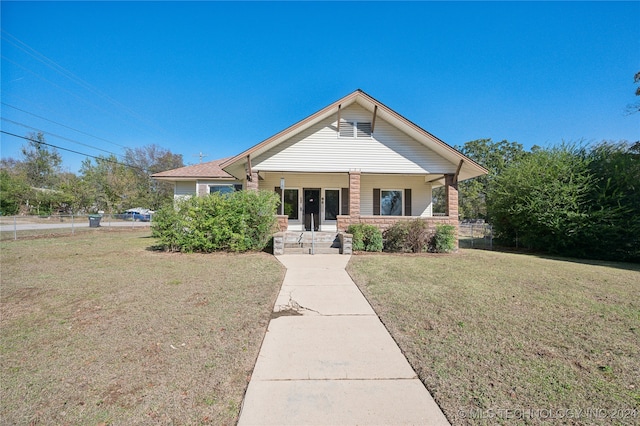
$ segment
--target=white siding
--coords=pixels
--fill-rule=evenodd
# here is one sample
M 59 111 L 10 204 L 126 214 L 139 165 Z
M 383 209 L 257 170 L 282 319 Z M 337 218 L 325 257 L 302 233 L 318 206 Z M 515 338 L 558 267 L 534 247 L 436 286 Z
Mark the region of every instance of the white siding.
M 363 174 L 360 181 L 361 187 L 360 191 L 361 199 L 360 215 L 373 215 L 373 188 L 397 190 L 411 189 L 411 193 L 412 209 L 411 216 L 432 216 L 432 199 L 431 184 L 425 183 L 424 176 L 403 176 L 381 175 L 367 175 Z
M 337 115 L 322 121 L 252 160 L 252 165 L 255 170 L 266 171 L 338 172 L 345 172 L 351 170 L 360 170 L 364 173 L 404 173 L 408 174 L 455 173 L 457 165 L 453 164 L 377 116 L 372 138 L 339 138 L 336 127 Z M 353 121 L 372 122 L 372 113 L 354 103 L 341 111 L 341 121 Z

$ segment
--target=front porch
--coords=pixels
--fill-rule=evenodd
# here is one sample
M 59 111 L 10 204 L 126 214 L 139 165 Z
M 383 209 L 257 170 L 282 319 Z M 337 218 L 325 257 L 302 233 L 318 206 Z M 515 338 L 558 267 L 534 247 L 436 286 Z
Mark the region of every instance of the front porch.
M 279 194 L 282 201 L 277 213 L 279 231 L 310 231 L 313 227 L 313 231 L 330 232 L 346 232 L 349 226 L 353 224 L 363 223 L 375 225 L 383 231 L 399 221 L 417 219 L 425 221 L 430 230 L 434 230 L 437 223 L 458 226 L 458 202 L 457 179 L 456 174 L 422 175 L 365 174 L 358 171 L 352 171 L 348 173 L 285 173 L 271 172 L 256 174 L 256 178 L 259 182 L 259 189 L 272 190 Z M 443 216 L 434 216 L 432 209 L 432 187 L 443 182 L 445 186 L 446 202 L 446 210 Z

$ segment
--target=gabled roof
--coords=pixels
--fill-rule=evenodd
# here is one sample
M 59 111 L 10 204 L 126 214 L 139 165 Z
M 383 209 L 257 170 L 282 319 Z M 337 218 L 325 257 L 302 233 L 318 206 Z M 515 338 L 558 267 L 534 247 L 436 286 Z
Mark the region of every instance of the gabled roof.
M 181 180 L 210 179 L 236 179 L 220 167 L 222 163 L 230 159 L 230 157 L 225 158 L 198 164 L 170 170 L 154 174 L 150 177 L 160 180 L 168 180 L 172 181 Z
M 470 159 L 441 140 L 359 89 L 336 101 L 328 106 L 296 123 L 271 137 L 235 156 L 226 160 L 220 165 L 223 169 L 236 176 L 244 176 L 247 159 L 256 157 L 271 149 L 317 123 L 333 115 L 337 115 L 339 110 L 355 103 L 371 112 L 376 114 L 378 119 L 384 120 L 402 131 L 457 166 L 462 159 L 462 165 L 459 169 L 459 181 L 489 173 L 486 169 L 474 161 Z

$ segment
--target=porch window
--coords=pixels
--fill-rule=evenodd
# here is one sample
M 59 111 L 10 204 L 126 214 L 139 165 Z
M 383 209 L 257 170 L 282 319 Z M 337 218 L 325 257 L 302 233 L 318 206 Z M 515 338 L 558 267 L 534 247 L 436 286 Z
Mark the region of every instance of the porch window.
M 286 214 L 290 220 L 297 220 L 298 218 L 299 207 L 298 206 L 298 189 L 284 189 L 284 214 Z
M 403 190 L 384 190 L 384 189 L 380 191 L 380 214 L 383 215 L 398 216 L 402 216 L 403 212 Z
M 336 220 L 338 215 L 341 213 L 339 211 L 340 207 L 340 190 L 336 189 L 325 189 L 325 220 Z
M 283 206 L 284 208 L 284 213 L 292 220 L 299 220 L 299 210 L 298 189 L 284 189 L 284 206 L 280 205 L 277 210 L 277 214 L 283 214 Z M 275 187 L 274 190 L 280 198 L 282 195 L 282 191 L 280 187 Z

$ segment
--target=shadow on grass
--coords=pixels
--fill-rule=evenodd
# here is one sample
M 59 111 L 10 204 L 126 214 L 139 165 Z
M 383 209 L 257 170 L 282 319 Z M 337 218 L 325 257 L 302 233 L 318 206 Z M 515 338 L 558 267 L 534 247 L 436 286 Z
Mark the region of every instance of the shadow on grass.
M 518 248 L 498 246 L 494 246 L 492 251 L 532 256 L 543 259 L 569 262 L 587 265 L 599 266 L 603 266 L 620 269 L 640 272 L 640 263 L 628 262 L 619 262 L 608 260 L 586 259 L 571 257 L 565 257 L 557 255 L 552 255 L 531 249 Z

